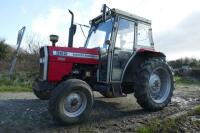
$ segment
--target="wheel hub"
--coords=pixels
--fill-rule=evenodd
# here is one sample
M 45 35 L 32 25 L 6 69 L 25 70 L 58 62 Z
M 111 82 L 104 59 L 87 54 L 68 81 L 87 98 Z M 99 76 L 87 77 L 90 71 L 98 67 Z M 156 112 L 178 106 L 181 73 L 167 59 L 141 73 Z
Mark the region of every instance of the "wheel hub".
M 71 93 L 66 99 L 65 105 L 65 109 L 70 112 L 74 112 L 77 111 L 80 107 L 82 102 L 82 98 L 80 97 L 81 96 L 76 93 Z
M 159 67 L 155 69 L 150 76 L 149 81 L 150 97 L 151 95 L 152 100 L 156 103 L 162 103 L 168 98 L 170 91 L 170 76 L 168 72 L 168 71 L 161 67 Z
M 82 93 L 78 92 L 75 92 L 71 93 L 65 98 L 64 103 L 64 112 L 67 116 L 71 117 L 75 117 L 79 115 L 85 110 L 87 102 L 86 96 Z
M 158 75 L 156 74 L 151 74 L 150 78 L 149 83 L 150 88 L 153 93 L 158 93 L 160 91 L 161 85 L 161 81 Z

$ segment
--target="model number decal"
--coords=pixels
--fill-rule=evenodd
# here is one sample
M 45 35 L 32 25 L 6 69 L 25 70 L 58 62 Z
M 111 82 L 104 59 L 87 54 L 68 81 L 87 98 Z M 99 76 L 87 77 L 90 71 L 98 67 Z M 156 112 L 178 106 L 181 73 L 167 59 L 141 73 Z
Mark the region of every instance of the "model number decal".
M 54 49 L 53 54 L 54 56 L 58 56 L 71 57 L 82 58 L 86 58 L 99 59 L 99 56 L 97 55 L 91 54 L 77 53 L 72 52 L 60 51 L 55 51 Z

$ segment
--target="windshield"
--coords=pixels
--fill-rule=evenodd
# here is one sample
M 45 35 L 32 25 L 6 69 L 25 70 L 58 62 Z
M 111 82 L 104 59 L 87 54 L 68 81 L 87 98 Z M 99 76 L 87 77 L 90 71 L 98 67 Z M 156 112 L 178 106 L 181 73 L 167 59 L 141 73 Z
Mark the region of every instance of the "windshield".
M 98 24 L 99 25 L 92 26 L 89 32 L 88 37 L 86 41 L 85 46 L 87 48 L 95 48 L 99 47 L 101 48 L 105 48 L 108 46 L 105 43 L 105 41 L 110 39 L 112 29 L 112 25 L 113 19 L 110 19 L 106 21 L 106 22 Z

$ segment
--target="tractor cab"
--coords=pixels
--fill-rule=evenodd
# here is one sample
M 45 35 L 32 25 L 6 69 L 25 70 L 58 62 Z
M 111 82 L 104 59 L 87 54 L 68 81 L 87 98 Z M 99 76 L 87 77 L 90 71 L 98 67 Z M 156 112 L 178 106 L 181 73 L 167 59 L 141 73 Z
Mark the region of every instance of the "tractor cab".
M 146 19 L 126 12 L 116 9 L 110 9 L 106 7 L 102 7 L 104 8 L 102 15 L 99 16 L 90 21 L 91 26 L 84 48 L 98 48 L 100 52 L 100 63 L 98 71 L 97 81 L 107 83 L 114 83 L 118 82 L 121 83 L 123 79 L 124 73 L 130 61 L 140 48 L 144 48 L 148 50 L 154 51 L 151 28 L 151 21 Z

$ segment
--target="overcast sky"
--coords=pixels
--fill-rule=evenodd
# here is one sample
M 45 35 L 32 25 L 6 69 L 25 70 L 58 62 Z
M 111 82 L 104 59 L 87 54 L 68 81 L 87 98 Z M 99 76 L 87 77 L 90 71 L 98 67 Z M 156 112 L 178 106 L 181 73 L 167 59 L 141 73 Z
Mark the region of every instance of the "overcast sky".
M 7 42 L 13 45 L 16 43 L 16 39 L 17 33 L 20 28 L 25 25 L 27 28 L 25 35 L 24 42 L 25 42 L 27 36 L 34 33 L 43 38 L 47 40 L 50 33 L 57 34 L 60 36 L 59 45 L 63 46 L 67 44 L 68 36 L 68 30 L 70 22 L 71 17 L 66 9 L 71 9 L 75 15 L 75 22 L 85 24 L 94 17 L 100 14 L 100 10 L 102 6 L 105 2 L 109 7 L 114 8 L 118 8 L 129 12 L 152 20 L 152 24 L 155 46 L 156 50 L 164 52 L 167 56 L 167 59 L 170 60 L 179 58 L 184 57 L 193 57 L 200 58 L 200 0 L 117 0 L 55 0 L 43 0 L 39 1 L 33 0 L 6 0 L 1 2 L 0 9 L 1 12 L 0 17 L 1 18 L 0 25 L 0 37 L 5 38 Z M 75 46 L 83 46 L 84 38 L 79 27 L 74 41 Z M 23 47 L 26 47 L 24 43 L 23 42 Z M 47 43 L 43 45 L 48 45 L 48 41 Z

